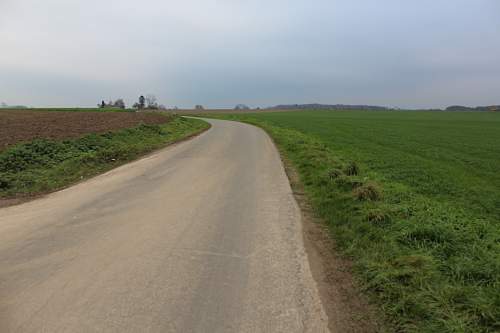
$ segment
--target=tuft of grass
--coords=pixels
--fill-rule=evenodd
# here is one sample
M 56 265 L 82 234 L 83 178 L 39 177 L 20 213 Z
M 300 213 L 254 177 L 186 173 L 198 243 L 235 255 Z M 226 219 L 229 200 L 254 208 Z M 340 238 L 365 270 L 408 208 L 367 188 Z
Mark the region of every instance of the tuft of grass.
M 343 174 L 344 173 L 340 170 L 335 168 L 330 170 L 329 169 L 328 176 L 330 180 L 334 180 L 342 176 Z
M 296 167 L 308 198 L 317 215 L 323 219 L 343 254 L 354 260 L 354 272 L 363 283 L 364 290 L 371 295 L 385 313 L 392 332 L 500 332 L 500 165 L 500 114 L 486 113 L 378 112 L 305 112 L 222 115 L 216 117 L 243 121 L 262 127 L 272 136 L 279 149 Z M 352 161 L 358 167 L 350 169 Z
M 391 221 L 391 213 L 383 209 L 372 209 L 367 212 L 366 216 L 366 220 L 372 224 L 379 226 L 383 226 L 388 225 Z
M 372 201 L 376 201 L 381 199 L 382 195 L 378 185 L 372 182 L 370 182 L 357 187 L 353 190 L 353 193 L 356 199 L 362 201 L 370 200 Z
M 176 117 L 164 125 L 148 125 L 142 124 L 136 127 L 103 134 L 90 134 L 77 139 L 59 141 L 43 139 L 13 146 L 0 152 L 0 198 L 28 195 L 55 190 L 105 171 L 134 159 L 146 153 L 194 134 L 208 128 L 209 124 L 200 120 Z
M 359 174 L 359 168 L 357 164 L 357 163 L 351 161 L 345 168 L 345 174 L 350 176 L 354 176 Z
M 348 176 L 341 172 L 338 176 L 333 178 L 331 176 L 330 179 L 333 183 L 342 188 L 348 190 L 354 190 L 364 185 L 366 180 L 362 178 L 357 176 Z

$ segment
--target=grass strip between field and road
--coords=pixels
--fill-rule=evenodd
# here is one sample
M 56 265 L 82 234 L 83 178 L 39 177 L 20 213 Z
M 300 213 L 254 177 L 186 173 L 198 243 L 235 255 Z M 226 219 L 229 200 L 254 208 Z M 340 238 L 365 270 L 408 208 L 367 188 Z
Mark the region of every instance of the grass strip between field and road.
M 140 157 L 152 151 L 200 133 L 210 127 L 208 123 L 201 120 L 184 118 L 179 116 L 165 115 L 165 124 L 151 125 L 141 124 L 135 127 L 99 134 L 88 134 L 78 138 L 63 140 L 38 139 L 30 142 L 17 144 L 0 152 L 0 199 L 19 198 L 50 192 L 59 189 L 104 172 Z
M 306 195 L 316 214 L 327 226 L 336 244 L 337 250 L 353 261 L 353 273 L 359 280 L 359 284 L 386 315 L 386 321 L 391 330 L 406 332 L 498 332 L 500 328 L 500 229 L 498 217 L 499 199 L 494 192 L 499 178 L 493 173 L 498 153 L 494 143 L 500 117 L 480 123 L 481 115 L 452 115 L 414 114 L 398 113 L 390 114 L 365 113 L 297 112 L 275 114 L 203 115 L 209 117 L 246 122 L 263 128 L 274 140 L 285 159 L 291 162 L 298 173 Z M 453 144 L 460 146 L 462 142 L 452 142 L 464 137 L 471 145 L 478 139 L 471 130 L 475 125 L 483 134 L 484 141 L 474 151 L 468 147 L 453 150 Z M 451 135 L 450 147 L 439 146 L 439 135 Z M 469 167 L 477 170 L 476 174 L 466 173 L 460 177 L 456 176 Z M 429 145 L 417 142 L 419 138 L 429 139 Z M 421 157 L 430 151 L 432 156 L 428 159 Z M 482 184 L 483 192 L 474 187 Z M 444 165 L 432 165 L 433 160 Z M 469 152 L 477 157 L 465 156 Z

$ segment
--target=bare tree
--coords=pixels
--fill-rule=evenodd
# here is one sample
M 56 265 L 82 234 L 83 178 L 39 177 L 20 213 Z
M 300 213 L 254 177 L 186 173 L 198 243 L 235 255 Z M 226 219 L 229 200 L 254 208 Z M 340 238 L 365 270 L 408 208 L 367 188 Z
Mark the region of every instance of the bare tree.
M 247 105 L 243 104 L 239 104 L 235 106 L 234 110 L 248 110 L 250 109 Z
M 157 99 L 155 95 L 149 94 L 148 94 L 145 99 L 146 99 L 147 107 L 147 108 L 152 109 L 156 109 L 158 108 Z
M 141 95 L 139 98 L 138 108 L 141 109 L 143 109 L 145 106 L 145 97 Z
M 201 105 L 196 105 L 195 108 L 197 110 L 204 110 L 204 107 Z
M 114 103 L 114 106 L 117 107 L 122 108 L 120 109 L 125 109 L 126 107 L 124 100 L 120 98 L 121 99 L 117 99 Z

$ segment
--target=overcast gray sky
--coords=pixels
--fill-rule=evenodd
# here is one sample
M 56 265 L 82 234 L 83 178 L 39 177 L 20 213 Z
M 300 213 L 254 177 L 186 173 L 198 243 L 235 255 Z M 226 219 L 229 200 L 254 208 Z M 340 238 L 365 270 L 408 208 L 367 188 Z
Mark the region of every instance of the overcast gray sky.
M 265 106 L 283 103 L 325 103 L 370 104 L 406 107 L 440 107 L 452 104 L 477 105 L 500 104 L 500 0 L 182 0 L 0 0 L 0 101 L 33 106 L 93 106 L 101 100 L 122 97 L 130 104 L 140 94 L 153 93 L 167 106 L 192 107 L 195 103 L 210 107 L 232 107 L 239 102 L 253 106 Z

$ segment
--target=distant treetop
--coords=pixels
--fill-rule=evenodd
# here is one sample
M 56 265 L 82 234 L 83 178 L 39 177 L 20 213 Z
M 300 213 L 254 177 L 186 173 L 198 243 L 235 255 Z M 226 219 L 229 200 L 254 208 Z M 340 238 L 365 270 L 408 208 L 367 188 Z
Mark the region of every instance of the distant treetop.
M 247 105 L 243 104 L 239 104 L 235 106 L 234 110 L 248 110 L 250 109 Z

